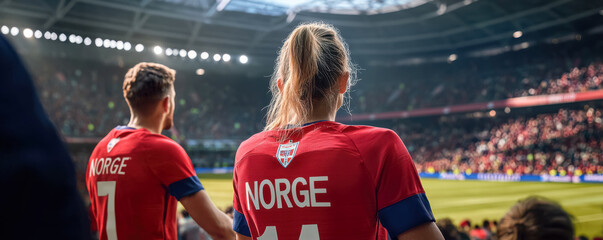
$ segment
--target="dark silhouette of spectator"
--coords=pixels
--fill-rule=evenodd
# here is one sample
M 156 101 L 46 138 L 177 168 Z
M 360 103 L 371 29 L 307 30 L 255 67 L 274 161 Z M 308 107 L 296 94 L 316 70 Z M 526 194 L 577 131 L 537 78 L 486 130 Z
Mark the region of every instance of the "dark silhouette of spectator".
M 547 199 L 540 197 L 529 197 L 517 202 L 506 214 L 500 221 L 497 235 L 499 240 L 573 240 L 575 232 L 571 217 L 560 205 Z
M 35 91 L 31 78 L 17 54 L 4 37 L 0 36 L 0 108 L 4 111 L 0 120 L 0 188 L 4 194 L 0 199 L 0 204 L 3 208 L 0 218 L 0 233 L 3 239 L 90 239 L 89 223 L 84 204 L 76 188 L 75 168 L 66 148 L 46 114 Z
M 482 227 L 486 233 L 487 235 L 487 239 L 489 239 L 493 236 L 493 232 L 491 228 L 491 224 L 489 220 L 485 219 L 482 223 Z
M 234 216 L 234 210 L 233 206 L 228 206 L 230 207 L 227 207 L 225 211 L 224 211 L 226 215 L 230 217 L 231 218 L 235 217 Z
M 470 236 L 472 240 L 487 240 L 488 238 L 487 232 L 477 224 L 476 223 L 470 233 Z
M 463 240 L 459 234 L 459 232 L 456 226 L 452 223 L 451 219 L 447 218 L 436 220 L 436 224 L 444 237 L 445 240 Z

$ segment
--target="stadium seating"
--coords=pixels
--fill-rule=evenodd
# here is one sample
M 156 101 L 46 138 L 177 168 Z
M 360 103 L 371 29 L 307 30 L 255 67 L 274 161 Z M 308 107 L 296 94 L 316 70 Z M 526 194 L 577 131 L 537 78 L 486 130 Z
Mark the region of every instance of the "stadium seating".
M 602 173 L 603 153 L 601 109 L 601 104 L 582 110 L 562 109 L 555 113 L 534 114 L 530 117 L 497 116 L 496 118 L 469 123 L 462 119 L 444 122 L 431 117 L 432 127 L 420 127 L 411 120 L 394 121 L 380 125 L 396 130 L 408 146 L 419 170 L 424 172 L 485 173 L 555 174 L 566 175 Z M 520 52 L 515 52 L 483 59 L 470 59 L 449 64 L 431 64 L 388 69 L 386 76 L 400 76 L 388 79 L 379 78 L 380 68 L 360 75 L 363 79 L 353 89 L 351 106 L 354 113 L 404 110 L 502 99 L 512 97 L 586 91 L 603 88 L 603 63 L 588 48 L 603 49 L 600 45 L 592 46 L 575 43 L 546 45 Z M 128 123 L 129 113 L 121 92 L 122 79 L 127 67 L 104 64 L 100 62 L 82 62 L 65 60 L 53 65 L 51 59 L 27 59 L 34 76 L 41 99 L 57 128 L 67 137 L 101 137 L 116 125 Z M 231 139 L 239 141 L 262 129 L 263 112 L 257 110 L 268 104 L 266 93 L 268 79 L 249 79 L 245 76 L 209 76 L 202 78 L 185 71 L 179 71 L 177 77 L 176 130 L 165 133 L 187 145 L 188 140 L 211 139 Z M 208 154 L 198 155 L 193 151 L 190 156 L 197 167 L 229 166 L 232 153 L 221 153 L 207 162 Z M 87 161 L 83 152 L 81 162 Z M 438 71 L 424 71 L 428 68 Z M 546 51 L 553 48 L 559 51 Z

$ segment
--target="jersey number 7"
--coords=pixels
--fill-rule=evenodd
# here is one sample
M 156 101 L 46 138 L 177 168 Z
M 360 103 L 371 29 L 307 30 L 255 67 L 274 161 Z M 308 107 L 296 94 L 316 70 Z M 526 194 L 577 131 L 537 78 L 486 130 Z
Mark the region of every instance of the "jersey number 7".
M 107 196 L 107 217 L 106 219 L 107 221 L 105 226 L 107 238 L 109 240 L 117 240 L 116 226 L 115 215 L 115 197 L 116 181 L 98 181 L 97 184 L 97 196 L 101 197 L 102 196 Z

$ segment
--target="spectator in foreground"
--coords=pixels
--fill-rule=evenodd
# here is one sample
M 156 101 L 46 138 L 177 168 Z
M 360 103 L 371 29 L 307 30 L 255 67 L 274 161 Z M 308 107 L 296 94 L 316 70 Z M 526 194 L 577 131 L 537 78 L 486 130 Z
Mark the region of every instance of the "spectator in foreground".
M 483 219 L 482 227 L 486 233 L 487 237 L 487 239 L 491 239 L 493 235 L 493 232 L 491 228 L 491 224 L 489 220 L 485 219 L 484 221 Z
M 89 223 L 84 204 L 77 191 L 75 168 L 67 150 L 42 107 L 29 74 L 15 51 L 5 38 L 0 35 L 0 107 L 3 111 L 0 121 L 0 185 L 3 195 L 0 199 L 2 210 L 0 217 L 0 231 L 3 239 L 90 239 Z
M 228 206 L 224 212 L 226 215 L 232 219 L 234 218 L 234 210 L 233 206 L 229 206 L 229 208 Z
M 570 216 L 560 205 L 542 197 L 530 197 L 521 200 L 512 207 L 501 220 L 498 227 L 498 240 L 570 240 L 574 239 L 575 230 Z
M 445 240 L 466 240 L 462 238 L 461 237 L 457 228 L 452 222 L 450 218 L 446 218 L 435 221 L 438 228 L 442 233 L 442 236 L 443 234 Z
M 471 221 L 468 219 L 464 219 L 466 220 L 461 221 L 459 225 L 459 232 L 462 240 L 468 239 L 466 240 L 470 239 L 469 234 L 471 230 Z
M 489 239 L 488 236 L 487 232 L 477 224 L 475 224 L 473 230 L 470 231 L 470 236 L 472 240 L 484 240 Z

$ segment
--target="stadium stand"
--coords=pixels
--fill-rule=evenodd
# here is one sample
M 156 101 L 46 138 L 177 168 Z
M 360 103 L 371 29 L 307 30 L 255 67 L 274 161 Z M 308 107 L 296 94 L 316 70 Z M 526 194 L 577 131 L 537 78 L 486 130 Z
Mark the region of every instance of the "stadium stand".
M 355 113 L 396 111 L 455 105 L 504 99 L 515 97 L 581 92 L 603 88 L 603 71 L 602 58 L 595 53 L 603 50 L 603 42 L 567 42 L 569 43 L 542 45 L 520 51 L 506 53 L 492 57 L 470 58 L 449 63 L 413 65 L 388 68 L 367 70 L 359 84 L 360 88 L 354 91 L 351 106 Z
M 532 117 L 520 116 L 515 117 L 499 115 L 487 121 L 472 121 L 458 117 L 426 127 L 424 121 L 409 120 L 383 126 L 395 129 L 408 146 L 420 171 L 431 172 L 515 173 L 530 174 L 553 173 L 579 175 L 603 172 L 601 106 L 597 104 L 582 110 L 560 110 L 556 113 L 536 114 Z M 375 71 L 367 71 L 354 93 L 352 114 L 369 109 L 389 110 L 439 106 L 446 103 L 450 105 L 479 101 L 488 101 L 511 97 L 587 91 L 603 88 L 603 65 L 597 55 L 585 50 L 594 47 L 581 42 L 536 47 L 528 52 L 509 53 L 484 59 L 471 59 L 442 68 L 432 65 L 395 69 L 399 74 L 384 74 L 384 78 L 377 78 Z M 216 167 L 231 166 L 233 152 L 241 139 L 261 129 L 263 116 L 257 110 L 268 102 L 259 85 L 252 84 L 243 76 L 221 76 L 217 79 L 197 81 L 199 77 L 182 70 L 177 75 L 176 86 L 179 92 L 176 113 L 176 130 L 168 134 L 193 148 L 201 143 L 193 140 L 211 139 L 209 144 L 220 145 L 217 139 L 232 139 L 227 145 L 236 147 L 219 151 L 192 151 L 191 157 L 197 167 Z M 100 137 L 116 125 L 128 123 L 128 111 L 122 99 L 121 80 L 126 68 L 97 62 L 64 61 L 59 64 L 41 64 L 41 61 L 53 62 L 43 58 L 29 60 L 35 74 L 42 101 L 56 126 L 66 137 Z M 538 54 L 558 47 L 565 49 L 549 57 Z M 86 163 L 86 152 L 82 151 L 74 156 Z M 465 88 L 468 82 L 484 86 Z M 396 89 L 390 86 L 394 81 L 400 86 Z M 437 71 L 423 71 L 426 69 L 442 69 Z M 513 59 L 524 59 L 519 64 Z M 541 62 L 535 66 L 529 62 Z M 256 89 L 242 94 L 247 89 Z M 412 81 L 418 78 L 426 81 Z M 383 101 L 390 104 L 376 104 Z

